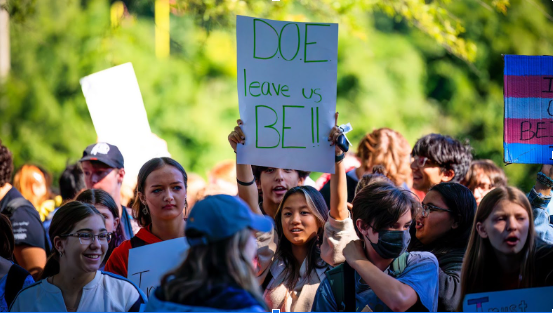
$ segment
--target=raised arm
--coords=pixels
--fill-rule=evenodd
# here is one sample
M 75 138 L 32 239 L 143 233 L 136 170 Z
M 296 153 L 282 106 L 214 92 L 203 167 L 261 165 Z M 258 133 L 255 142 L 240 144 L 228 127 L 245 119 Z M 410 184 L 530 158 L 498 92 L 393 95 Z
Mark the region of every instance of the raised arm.
M 532 206 L 534 218 L 535 230 L 539 238 L 549 244 L 553 244 L 553 228 L 550 224 L 550 216 L 547 208 L 549 203 L 551 200 L 551 179 L 553 179 L 553 165 L 543 165 L 541 171 L 538 175 L 535 186 L 528 195 L 528 198 Z
M 336 145 L 336 140 L 342 133 L 341 129 L 336 126 L 332 130 L 329 139 L 335 147 L 335 155 L 338 162 L 335 162 L 335 174 L 331 175 L 330 188 L 331 192 L 330 203 L 330 216 L 338 221 L 344 220 L 349 217 L 349 212 L 347 206 L 347 198 L 348 194 L 345 167 L 342 161 L 345 153 Z M 342 160 L 338 159 L 342 158 Z
M 259 207 L 258 198 L 258 191 L 252 170 L 251 165 L 247 164 L 238 164 L 238 161 L 236 164 L 236 173 L 238 189 L 238 196 L 248 204 L 253 212 L 261 215 L 262 213 Z M 240 119 L 236 121 L 238 125 L 234 129 L 228 136 L 228 141 L 236 154 L 238 144 L 245 144 L 245 135 L 240 126 L 244 123 Z

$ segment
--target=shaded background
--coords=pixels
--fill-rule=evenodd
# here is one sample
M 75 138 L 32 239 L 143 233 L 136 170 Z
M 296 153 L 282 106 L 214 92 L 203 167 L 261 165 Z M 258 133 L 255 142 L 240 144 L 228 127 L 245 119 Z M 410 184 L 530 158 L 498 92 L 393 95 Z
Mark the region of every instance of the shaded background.
M 400 0 L 382 1 L 282 0 L 278 2 L 267 0 L 244 1 L 232 0 L 170 0 L 170 56 L 155 57 L 155 4 L 153 0 L 123 0 L 125 12 L 112 17 L 113 5 L 121 7 L 121 2 L 102 0 L 2 0 L 10 16 L 9 26 L 11 71 L 0 83 L 0 137 L 14 154 L 16 167 L 29 162 L 42 166 L 54 174 L 55 182 L 68 161 L 77 161 L 87 145 L 96 141 L 96 135 L 79 83 L 81 77 L 126 62 L 132 62 L 142 94 L 152 131 L 167 141 L 170 153 L 189 171 L 204 175 L 217 161 L 235 158 L 226 138 L 238 117 L 235 20 L 237 14 L 283 20 L 339 23 L 339 47 L 337 109 L 340 113 L 340 122 L 351 122 L 354 128 L 349 136 L 355 147 L 365 133 L 381 127 L 389 127 L 401 132 L 412 145 L 422 136 L 432 132 L 447 134 L 462 140 L 470 140 L 476 158 L 489 158 L 502 166 L 503 110 L 503 54 L 552 55 L 553 2 L 543 0 Z M 513 164 L 504 168 L 512 185 L 528 190 L 533 184 L 538 166 Z

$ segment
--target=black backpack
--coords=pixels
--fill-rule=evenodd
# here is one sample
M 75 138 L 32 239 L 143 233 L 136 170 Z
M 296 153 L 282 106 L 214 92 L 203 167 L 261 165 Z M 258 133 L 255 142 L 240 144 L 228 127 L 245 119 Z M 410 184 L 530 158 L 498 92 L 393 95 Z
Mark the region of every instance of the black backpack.
M 32 203 L 24 198 L 19 197 L 14 199 L 13 199 L 8 202 L 6 207 L 5 208 L 1 213 L 5 215 L 10 219 L 14 212 L 16 210 L 20 207 L 25 205 L 29 205 L 33 207 Z
M 8 202 L 6 207 L 0 212 L 1 213 L 7 216 L 10 220 L 11 222 L 11 218 L 16 210 L 21 207 L 26 205 L 29 206 L 34 209 L 34 207 L 32 203 L 24 198 L 20 197 L 12 199 Z M 42 226 L 42 230 L 44 233 L 44 244 L 45 250 L 47 257 L 50 253 L 50 244 L 47 239 L 46 232 Z M 38 219 L 39 223 L 42 224 L 39 217 Z
M 8 272 L 6 281 L 5 298 L 8 307 L 10 307 L 13 301 L 19 292 L 21 290 L 26 279 L 30 274 L 24 269 L 18 265 L 14 263 L 10 268 Z

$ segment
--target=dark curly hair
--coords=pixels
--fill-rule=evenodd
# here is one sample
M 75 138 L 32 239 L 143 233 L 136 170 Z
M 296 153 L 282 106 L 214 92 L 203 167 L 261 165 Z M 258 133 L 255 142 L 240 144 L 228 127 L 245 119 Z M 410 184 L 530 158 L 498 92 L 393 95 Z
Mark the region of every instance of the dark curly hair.
M 426 157 L 438 164 L 443 171 L 449 170 L 453 170 L 455 174 L 451 182 L 459 183 L 466 175 L 472 160 L 472 149 L 468 142 L 463 143 L 449 136 L 438 134 L 429 134 L 419 139 L 415 144 L 412 151 L 412 156 L 419 156 Z
M 14 167 L 13 166 L 13 161 L 11 152 L 9 151 L 7 147 L 3 145 L 1 139 L 0 140 L 0 187 L 3 187 L 5 184 L 10 182 Z

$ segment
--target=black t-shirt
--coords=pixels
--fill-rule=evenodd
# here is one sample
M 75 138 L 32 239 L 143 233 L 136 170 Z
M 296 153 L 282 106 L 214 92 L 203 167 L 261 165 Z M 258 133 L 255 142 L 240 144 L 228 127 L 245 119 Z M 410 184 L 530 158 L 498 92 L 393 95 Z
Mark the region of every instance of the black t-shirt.
M 350 174 L 348 173 L 347 177 L 346 175 L 347 191 L 348 191 L 347 202 L 352 203 L 355 196 L 355 190 L 357 186 L 358 182 L 359 181 L 351 176 L 355 176 L 355 170 L 354 168 L 354 173 Z M 328 181 L 322 188 L 320 191 L 329 209 L 330 209 L 330 181 Z
M 24 198 L 17 189 L 12 187 L 0 201 L 0 211 L 9 217 L 12 225 L 15 241 L 15 245 L 27 245 L 33 247 L 38 247 L 43 249 L 48 253 L 45 231 L 42 225 L 38 212 L 29 201 L 15 209 L 11 215 L 7 214 L 9 212 L 4 212 L 10 201 L 17 198 Z

